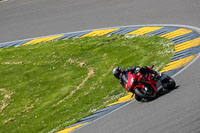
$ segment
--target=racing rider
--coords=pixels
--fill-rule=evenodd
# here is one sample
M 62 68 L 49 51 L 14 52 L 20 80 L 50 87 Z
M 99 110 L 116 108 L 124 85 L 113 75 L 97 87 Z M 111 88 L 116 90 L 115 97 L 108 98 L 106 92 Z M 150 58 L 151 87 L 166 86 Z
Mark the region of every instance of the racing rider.
M 128 81 L 128 74 L 131 70 L 132 72 L 130 73 L 137 74 L 139 72 L 144 76 L 149 76 L 146 74 L 151 73 L 155 75 L 155 77 L 160 78 L 161 73 L 160 75 L 160 73 L 156 71 L 151 69 L 149 66 L 145 66 L 140 68 L 139 66 L 131 67 L 127 67 L 124 71 L 120 66 L 119 68 L 118 66 L 114 68 L 113 71 L 113 75 L 118 79 L 119 79 L 120 84 L 124 87 L 124 82 L 127 83 Z M 132 92 L 133 90 L 131 89 L 126 90 L 129 92 L 130 92 L 134 93 Z

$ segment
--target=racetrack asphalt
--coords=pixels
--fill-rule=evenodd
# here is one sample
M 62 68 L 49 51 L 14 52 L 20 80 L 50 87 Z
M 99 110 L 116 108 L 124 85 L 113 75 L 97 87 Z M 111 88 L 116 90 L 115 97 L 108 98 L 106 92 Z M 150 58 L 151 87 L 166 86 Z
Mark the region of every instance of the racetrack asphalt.
M 0 42 L 5 42 L 53 34 L 62 33 L 99 28 L 119 26 L 147 24 L 180 24 L 194 26 L 200 28 L 200 0 L 118 0 L 72 0 L 70 1 L 62 0 L 9 0 L 6 2 L 0 2 Z M 200 59 L 199 59 L 181 73 L 176 76 L 175 80 L 179 86 L 177 89 L 149 103 L 144 103 L 132 102 L 126 106 L 98 120 L 73 132 L 82 133 L 114 133 L 158 133 L 162 132 L 171 133 L 200 133 L 200 127 L 200 75 L 199 71 L 200 65 Z
M 200 90 L 199 73 L 196 69 L 196 67 L 200 68 L 200 59 L 199 59 L 185 70 L 181 73 L 175 77 L 176 82 L 179 87 L 171 92 L 159 98 L 154 101 L 147 103 L 141 103 L 134 101 L 122 108 L 94 122 L 82 128 L 78 129 L 75 133 L 200 133 Z
M 131 25 L 152 24 L 176 24 L 189 25 L 197 27 L 200 27 L 200 1 L 198 0 L 9 0 L 6 2 L 0 2 L 0 42 L 5 42 L 18 40 L 41 36 L 70 32 L 100 28 L 112 27 L 121 26 Z

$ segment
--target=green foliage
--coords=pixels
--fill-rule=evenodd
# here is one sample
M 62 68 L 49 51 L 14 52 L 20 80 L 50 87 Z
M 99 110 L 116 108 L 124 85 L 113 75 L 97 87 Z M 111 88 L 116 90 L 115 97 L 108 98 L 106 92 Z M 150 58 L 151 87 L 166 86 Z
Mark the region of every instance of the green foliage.
M 113 35 L 109 36 L 91 37 L 62 40 L 51 42 L 18 47 L 14 48 L 13 47 L 0 49 L 0 109 L 0 133 L 13 132 L 33 133 L 38 132 L 54 132 L 76 122 L 82 118 L 95 112 L 95 111 L 104 107 L 108 104 L 115 101 L 120 96 L 124 96 L 126 92 L 112 75 L 112 69 L 116 66 L 120 66 L 123 68 L 130 66 L 134 66 L 155 65 L 159 71 L 171 59 L 173 52 L 173 44 L 168 40 L 155 36 L 127 36 Z

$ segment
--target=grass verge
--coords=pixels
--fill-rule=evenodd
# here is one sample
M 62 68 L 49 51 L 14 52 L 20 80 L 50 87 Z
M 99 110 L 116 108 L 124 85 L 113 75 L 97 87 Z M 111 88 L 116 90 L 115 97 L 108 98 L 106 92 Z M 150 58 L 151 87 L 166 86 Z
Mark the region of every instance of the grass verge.
M 118 82 L 112 75 L 112 69 L 116 66 L 120 66 L 123 68 L 130 66 L 141 66 L 154 64 L 157 70 L 163 68 L 165 64 L 169 62 L 173 54 L 173 43 L 166 39 L 155 36 L 127 36 L 114 35 L 110 36 L 91 37 L 62 40 L 40 44 L 30 45 L 21 47 L 0 49 L 0 128 L 0 132 L 21 132 L 25 133 L 46 132 L 54 132 L 76 122 L 82 118 L 89 115 L 102 108 L 106 105 L 125 95 L 125 91 Z

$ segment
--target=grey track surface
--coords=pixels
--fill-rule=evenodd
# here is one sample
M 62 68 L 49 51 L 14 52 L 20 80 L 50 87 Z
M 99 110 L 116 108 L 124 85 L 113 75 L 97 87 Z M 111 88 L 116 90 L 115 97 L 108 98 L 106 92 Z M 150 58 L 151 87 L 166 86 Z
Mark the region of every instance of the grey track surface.
M 41 36 L 65 32 L 69 32 L 99 28 L 130 25 L 149 24 L 180 24 L 200 27 L 200 0 L 9 0 L 6 2 L 0 2 L 0 42 L 12 41 Z M 200 65 L 200 58 L 195 63 L 174 78 L 180 87 L 168 94 L 161 97 L 153 102 L 147 103 L 143 103 L 133 102 L 126 106 L 74 132 L 85 133 L 153 133 L 168 132 L 179 133 L 200 133 L 200 75 L 199 71 Z
M 200 0 L 9 0 L 6 2 L 0 2 L 0 42 L 4 42 L 18 40 L 40 36 L 44 36 L 51 34 L 56 34 L 66 32 L 71 32 L 83 30 L 87 30 L 95 28 L 99 28 L 121 26 L 131 25 L 150 24 L 180 24 L 189 25 L 193 26 L 200 27 Z
M 185 70 L 175 78 L 177 83 L 180 87 L 173 91 L 161 97 L 154 101 L 147 103 L 132 102 L 132 103 L 90 124 L 74 132 L 77 133 L 200 133 L 200 84 L 199 80 L 200 78 L 199 73 L 196 69 L 197 67 L 200 68 L 200 58 L 195 63 Z

